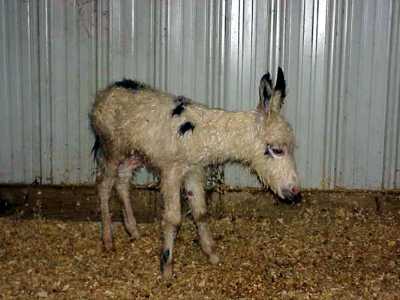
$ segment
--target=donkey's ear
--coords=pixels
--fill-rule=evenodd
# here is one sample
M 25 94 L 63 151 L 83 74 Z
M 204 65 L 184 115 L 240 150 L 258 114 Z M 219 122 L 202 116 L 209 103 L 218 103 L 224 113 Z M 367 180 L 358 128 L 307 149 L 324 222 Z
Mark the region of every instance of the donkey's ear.
M 286 82 L 285 82 L 283 70 L 282 71 L 281 67 L 278 67 L 277 78 L 275 86 L 274 91 L 275 92 L 279 91 L 281 94 L 280 96 L 283 98 L 287 97 L 286 96 Z
M 259 88 L 259 95 L 260 99 L 258 107 L 258 109 L 267 112 L 269 109 L 270 102 L 272 95 L 273 90 L 272 86 L 272 82 L 270 73 L 268 72 L 261 77 Z
M 286 83 L 284 77 L 283 71 L 279 66 L 278 68 L 277 77 L 274 89 L 273 88 L 272 97 L 270 103 L 270 109 L 274 111 L 279 113 L 283 104 L 284 100 L 286 96 Z

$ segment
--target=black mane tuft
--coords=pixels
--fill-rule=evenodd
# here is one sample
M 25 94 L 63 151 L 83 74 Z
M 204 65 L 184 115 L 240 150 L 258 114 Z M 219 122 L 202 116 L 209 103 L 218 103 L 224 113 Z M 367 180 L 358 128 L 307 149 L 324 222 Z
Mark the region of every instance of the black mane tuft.
M 174 99 L 174 104 L 175 102 L 176 106 L 172 111 L 171 116 L 172 114 L 172 117 L 176 116 L 180 116 L 184 110 L 187 105 L 190 104 L 190 100 L 183 96 L 179 96 Z
M 143 83 L 129 79 L 124 78 L 122 81 L 118 81 L 114 83 L 114 86 L 121 87 L 127 89 L 134 90 L 132 91 L 139 90 L 145 88 L 145 86 Z

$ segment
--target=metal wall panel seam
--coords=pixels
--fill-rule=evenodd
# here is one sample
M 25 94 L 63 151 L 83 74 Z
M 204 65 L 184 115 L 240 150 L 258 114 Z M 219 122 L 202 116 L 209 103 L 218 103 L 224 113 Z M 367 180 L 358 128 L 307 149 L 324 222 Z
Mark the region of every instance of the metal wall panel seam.
M 51 106 L 50 95 L 49 75 L 50 65 L 49 58 L 50 54 L 49 39 L 49 24 L 48 1 L 38 1 L 39 10 L 38 8 L 38 23 L 39 53 L 39 83 L 40 87 L 39 96 L 40 100 L 39 104 L 40 118 L 40 151 L 41 155 L 40 159 L 41 183 L 51 183 L 52 175 L 52 153 L 51 149 L 52 145 L 51 130 L 51 114 L 47 112 L 52 110 Z
M 344 152 L 344 130 L 345 126 L 344 109 L 346 93 L 346 83 L 348 79 L 348 73 L 347 69 L 348 65 L 349 48 L 348 46 L 350 38 L 351 26 L 348 21 L 349 17 L 351 14 L 351 7 L 348 2 L 345 2 L 344 7 L 340 10 L 344 12 L 338 16 L 343 16 L 341 24 L 341 47 L 338 47 L 339 57 L 339 73 L 338 77 L 339 81 L 338 92 L 338 106 L 336 143 L 335 152 L 335 169 L 336 167 L 334 183 L 335 186 L 344 186 L 345 179 L 344 170 L 344 163 L 341 157 Z
M 397 145 L 395 144 L 397 151 L 395 149 L 397 165 L 395 163 L 394 171 L 395 175 L 394 176 L 395 181 L 394 182 L 394 187 L 400 188 L 400 68 L 397 67 L 395 75 L 393 81 L 393 86 L 395 90 L 394 95 L 394 102 L 397 98 L 397 110 L 394 111 L 397 113 L 397 118 L 394 119 L 397 121 L 397 125 L 395 128 L 395 134 L 393 135 L 396 140 L 397 137 Z M 395 38 L 395 51 L 397 51 L 397 55 L 394 55 L 394 60 L 393 65 L 395 66 L 400 66 L 400 3 L 395 1 L 396 5 L 397 5 L 396 9 L 396 13 L 393 14 L 394 17 L 396 17 L 397 30 L 397 34 Z
M 109 38 L 109 45 L 108 70 L 108 82 L 119 80 L 119 75 L 123 73 L 123 65 L 121 43 L 121 25 L 120 21 L 121 13 L 121 0 L 110 1 L 109 12 L 110 23 Z
M 79 95 L 79 112 L 78 116 L 79 128 L 79 142 L 80 146 L 79 157 L 80 170 L 79 175 L 79 182 L 84 183 L 93 181 L 94 176 L 94 162 L 91 156 L 91 148 L 93 144 L 93 138 L 88 117 L 89 112 L 95 96 L 96 90 L 96 59 L 95 55 L 97 46 L 95 29 L 93 28 L 96 23 L 96 3 L 92 2 L 84 2 L 78 7 L 79 25 L 78 31 L 79 41 L 77 46 L 79 61 Z
M 23 121 L 24 111 L 21 79 L 22 75 L 21 50 L 22 52 L 21 41 L 21 31 L 19 25 L 21 22 L 20 12 L 18 2 L 14 1 L 9 3 L 11 7 L 10 8 L 9 14 L 12 18 L 8 18 L 10 22 L 10 27 L 9 58 L 11 62 L 9 73 L 11 89 L 9 89 L 9 98 L 11 102 L 11 120 L 14 120 L 12 128 L 11 126 L 12 134 L 11 138 L 12 144 L 12 155 L 13 171 L 14 175 L 13 180 L 15 182 L 24 181 L 24 159 L 24 126 Z
M 390 78 L 387 82 L 387 88 L 388 92 L 387 97 L 387 102 L 385 132 L 385 147 L 383 180 L 382 185 L 385 188 L 392 188 L 400 186 L 400 123 L 399 119 L 400 113 L 400 71 L 399 67 L 400 62 L 399 58 L 400 54 L 400 3 L 397 1 L 392 1 L 391 4 L 390 32 L 389 67 L 388 73 Z
M 313 56 L 313 64 L 312 71 L 313 75 L 309 84 L 312 91 L 310 95 L 311 97 L 311 106 L 312 116 L 310 126 L 311 131 L 310 136 L 311 140 L 310 141 L 312 147 L 310 153 L 314 154 L 309 159 L 313 161 L 311 169 L 311 181 L 315 183 L 312 185 L 320 188 L 323 186 L 325 178 L 322 169 L 324 149 L 323 136 L 326 125 L 325 115 L 327 104 L 326 98 L 324 92 L 327 84 L 325 74 L 326 76 L 326 69 L 325 65 L 327 53 L 326 50 L 326 32 L 327 10 L 325 1 L 314 2 L 314 8 L 313 15 L 314 19 L 313 36 L 313 44 L 312 48 Z
M 335 33 L 337 30 L 338 6 L 336 1 L 329 2 L 327 7 L 328 13 L 326 28 L 330 28 L 327 33 L 327 56 L 326 67 L 327 65 L 326 79 L 327 85 L 325 93 L 327 101 L 326 104 L 327 108 L 325 111 L 325 117 L 326 123 L 323 140 L 324 142 L 324 159 L 322 163 L 323 177 L 324 181 L 323 184 L 323 188 L 332 188 L 334 183 L 334 171 L 336 162 L 335 162 L 332 149 L 337 142 L 336 138 L 336 128 L 335 121 L 337 120 L 336 109 L 337 106 L 334 100 L 335 98 L 335 88 L 338 81 L 336 70 L 336 64 L 333 63 L 337 56 L 335 50 L 335 44 L 338 39 Z
M 32 108 L 32 119 L 33 121 L 31 131 L 32 129 L 32 154 L 31 158 L 32 162 L 32 175 L 31 182 L 40 182 L 41 175 L 40 170 L 40 159 L 41 155 L 40 148 L 41 141 L 40 140 L 40 108 L 39 110 L 40 102 L 40 89 L 39 80 L 40 76 L 39 71 L 39 58 L 38 23 L 39 25 L 38 16 L 38 6 L 35 1 L 28 1 L 29 17 L 29 22 L 30 26 L 29 31 L 29 39 L 31 46 L 30 57 L 31 73 L 30 84 L 31 94 Z
M 67 166 L 67 158 L 65 146 L 67 141 L 67 117 L 66 76 L 66 65 L 65 61 L 66 53 L 66 15 L 65 6 L 66 2 L 57 2 L 51 1 L 49 6 L 50 10 L 50 49 L 51 49 L 49 58 L 51 62 L 50 75 L 50 83 L 51 87 L 50 100 L 53 103 L 51 113 L 53 117 L 51 136 L 52 134 L 52 154 L 53 156 L 52 167 L 53 172 L 51 180 L 55 183 L 62 183 L 67 182 L 66 170 Z
M 373 50 L 374 58 L 372 64 L 372 78 L 370 86 L 371 90 L 371 104 L 369 114 L 369 123 L 368 121 L 370 142 L 369 144 L 368 161 L 369 165 L 367 186 L 372 186 L 375 188 L 382 188 L 384 174 L 385 132 L 385 123 L 383 120 L 387 120 L 386 107 L 388 104 L 386 100 L 388 96 L 387 82 L 390 80 L 389 75 L 390 43 L 390 32 L 391 20 L 389 16 L 391 15 L 391 5 L 390 1 L 375 2 L 375 14 L 376 22 L 374 28 L 374 35 Z
M 95 38 L 96 44 L 96 90 L 104 88 L 108 83 L 108 72 L 107 72 L 109 65 L 109 41 L 110 21 L 110 17 L 109 0 L 97 0 L 96 3 L 96 40 Z
M 80 137 L 82 129 L 80 126 L 80 102 L 84 101 L 84 99 L 80 99 L 80 81 L 79 62 L 80 58 L 79 47 L 80 39 L 79 30 L 81 26 L 80 19 L 83 8 L 78 6 L 78 3 L 65 3 L 66 24 L 65 25 L 65 44 L 67 49 L 65 58 L 66 96 L 66 112 L 67 116 L 66 125 L 66 144 L 64 150 L 67 154 L 66 163 L 66 172 L 67 182 L 72 183 L 78 183 L 80 180 L 80 167 L 83 163 L 80 159 L 81 147 L 82 146 Z

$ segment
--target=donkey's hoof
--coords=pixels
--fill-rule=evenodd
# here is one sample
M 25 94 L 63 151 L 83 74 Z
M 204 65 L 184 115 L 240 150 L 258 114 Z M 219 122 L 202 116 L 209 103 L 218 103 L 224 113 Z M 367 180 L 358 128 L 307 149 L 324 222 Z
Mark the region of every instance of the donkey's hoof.
M 219 263 L 220 261 L 219 257 L 215 254 L 211 254 L 210 256 L 209 254 L 209 262 L 213 265 L 215 265 Z
M 128 233 L 129 237 L 129 239 L 130 241 L 137 240 L 140 238 L 140 235 L 138 231 L 133 231 L 135 232 Z
M 109 246 L 105 246 L 104 244 L 103 249 L 105 252 L 115 252 L 116 250 L 114 246 L 113 245 Z
M 167 264 L 169 265 L 164 265 L 162 272 L 162 276 L 163 280 L 168 280 L 172 279 L 173 275 L 172 268 L 172 264 Z
M 103 241 L 103 245 L 104 251 L 108 252 L 115 251 L 115 249 L 112 241 Z

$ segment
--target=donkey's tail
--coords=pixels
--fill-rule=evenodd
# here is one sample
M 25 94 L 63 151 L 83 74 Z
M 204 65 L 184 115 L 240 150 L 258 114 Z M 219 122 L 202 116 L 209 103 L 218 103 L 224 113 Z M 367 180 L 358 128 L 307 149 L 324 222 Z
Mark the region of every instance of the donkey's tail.
M 99 135 L 96 134 L 95 137 L 95 141 L 91 151 L 92 156 L 93 154 L 93 158 L 96 162 L 98 160 L 101 150 L 102 147 L 101 142 Z

